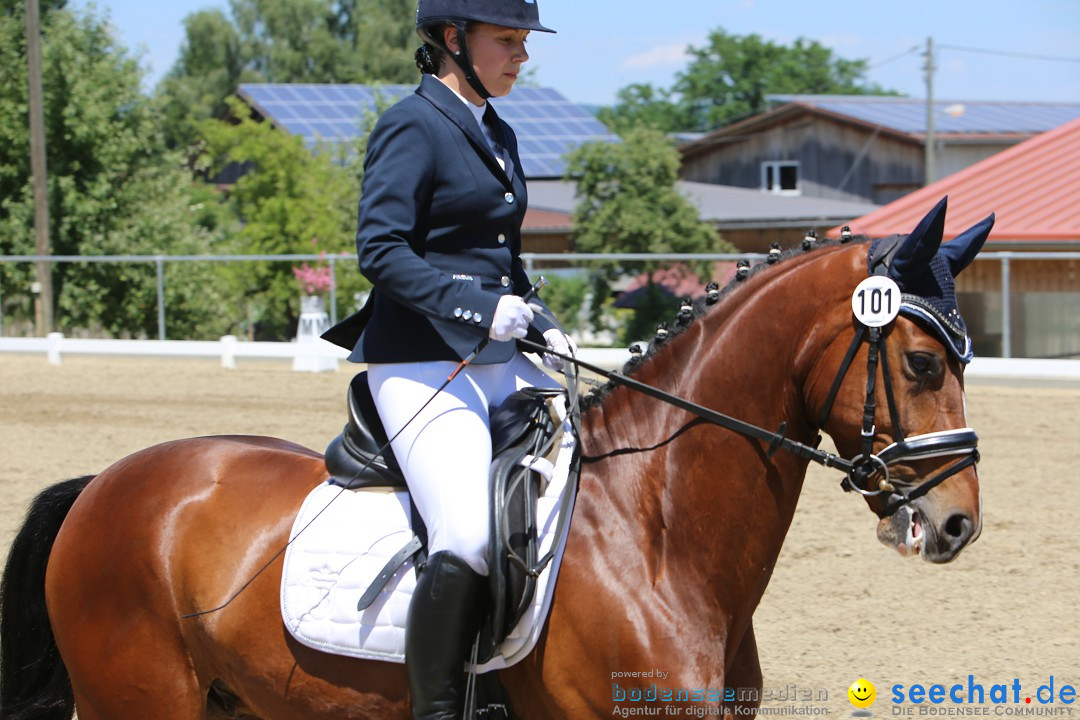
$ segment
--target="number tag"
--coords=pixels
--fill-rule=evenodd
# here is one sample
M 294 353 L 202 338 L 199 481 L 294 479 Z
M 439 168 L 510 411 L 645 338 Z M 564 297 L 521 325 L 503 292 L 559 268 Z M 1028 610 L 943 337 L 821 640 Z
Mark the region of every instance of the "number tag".
M 888 277 L 880 276 L 871 276 L 862 281 L 857 287 L 852 297 L 852 307 L 855 317 L 863 324 L 869 327 L 882 327 L 887 325 L 895 319 L 899 312 L 901 300 L 901 292 L 897 283 Z

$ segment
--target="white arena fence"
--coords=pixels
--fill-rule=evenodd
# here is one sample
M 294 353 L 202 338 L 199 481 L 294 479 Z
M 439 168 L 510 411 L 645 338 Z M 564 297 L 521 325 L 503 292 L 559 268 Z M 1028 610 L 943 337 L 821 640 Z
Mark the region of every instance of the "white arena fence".
M 313 342 L 255 342 L 239 340 L 236 336 L 225 336 L 216 341 L 172 341 L 91 339 L 69 338 L 60 333 L 50 333 L 46 338 L 0 338 L 0 354 L 9 353 L 45 355 L 50 364 L 61 365 L 66 355 L 76 355 L 219 359 L 222 367 L 235 370 L 239 359 L 293 360 L 295 370 L 337 370 L 337 362 L 347 358 L 347 351 L 321 339 Z M 620 348 L 584 348 L 577 353 L 582 360 L 601 367 L 612 369 L 621 368 L 630 357 L 629 350 Z
M 988 341 L 989 353 L 1010 359 L 1016 355 L 1065 358 L 1080 356 L 1080 314 L 1075 311 L 1080 299 L 1074 278 L 1068 287 L 1048 292 L 1019 292 L 1014 290 L 1011 278 L 1013 265 L 1027 261 L 1071 262 L 1080 260 L 1079 252 L 985 252 L 976 257 L 975 263 L 997 263 L 1001 292 L 980 293 L 975 305 L 965 310 L 973 336 L 980 341 Z M 227 255 L 9 256 L 0 256 L 0 265 L 20 263 L 149 263 L 156 267 L 158 342 L 167 342 L 165 284 L 166 263 L 324 262 L 330 267 L 332 279 L 328 300 L 329 324 L 337 323 L 337 274 L 340 261 L 355 266 L 355 256 L 349 253 L 336 254 Z M 559 270 L 548 270 L 552 274 L 594 266 L 598 263 L 649 262 L 735 262 L 744 259 L 756 264 L 765 257 L 760 254 L 646 254 L 522 253 L 522 261 L 532 277 L 556 265 Z M 255 347 L 274 343 L 247 343 L 251 352 L 285 353 L 269 357 L 289 356 L 287 352 L 279 350 L 256 350 Z M 4 333 L 3 303 L 4 287 L 0 284 L 0 340 Z M 220 342 L 206 341 L 213 347 Z
M 217 341 L 183 341 L 115 340 L 67 338 L 59 333 L 51 333 L 47 338 L 0 338 L 0 354 L 12 353 L 45 355 L 49 364 L 60 365 L 66 355 L 189 358 L 218 359 L 223 368 L 236 369 L 238 360 L 292 360 L 294 369 L 302 371 L 334 371 L 348 355 L 346 351 L 325 341 L 280 343 L 242 341 L 234 336 L 226 336 Z M 1080 382 L 1080 360 L 1042 359 L 1019 359 L 976 357 L 965 370 L 965 377 L 1011 380 L 1038 380 Z M 577 355 L 584 361 L 608 370 L 620 370 L 631 355 L 626 348 L 582 348 Z

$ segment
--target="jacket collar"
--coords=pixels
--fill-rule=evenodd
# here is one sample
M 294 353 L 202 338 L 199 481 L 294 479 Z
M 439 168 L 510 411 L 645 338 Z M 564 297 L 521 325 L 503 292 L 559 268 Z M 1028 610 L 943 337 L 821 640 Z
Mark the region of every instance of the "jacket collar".
M 514 164 L 507 153 L 507 167 L 505 171 L 499 164 L 474 117 L 456 94 L 435 77 L 430 75 L 424 75 L 416 93 L 429 102 L 461 130 L 487 165 L 506 187 L 508 191 L 513 191 Z M 494 127 L 498 133 L 503 133 L 502 124 L 489 101 L 484 118 L 494 118 Z M 506 137 L 498 138 L 503 147 L 507 147 Z

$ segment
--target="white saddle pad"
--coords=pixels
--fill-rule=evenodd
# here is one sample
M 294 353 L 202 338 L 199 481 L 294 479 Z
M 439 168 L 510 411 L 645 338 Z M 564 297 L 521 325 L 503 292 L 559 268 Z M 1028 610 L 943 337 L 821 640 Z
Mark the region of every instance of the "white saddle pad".
M 405 561 L 367 610 L 356 611 L 359 599 L 390 558 L 412 538 L 410 501 L 406 492 L 389 489 L 346 490 L 326 482 L 312 491 L 303 504 L 291 531 L 292 540 L 286 552 L 281 591 L 282 620 L 292 636 L 305 646 L 350 657 L 403 663 L 406 614 L 416 581 L 412 560 Z M 554 537 L 558 528 L 560 494 L 567 483 L 575 438 L 564 418 L 560 449 L 554 464 L 544 458 L 525 460 L 549 479 L 538 504 L 539 551 L 542 556 L 555 546 L 556 554 L 538 578 L 534 600 L 495 657 L 477 668 L 479 673 L 511 666 L 526 656 L 534 646 L 542 630 L 550 605 L 570 523 L 565 523 L 560 537 Z M 561 397 L 553 402 L 560 417 L 566 417 Z M 567 512 L 571 512 L 576 488 L 572 486 Z

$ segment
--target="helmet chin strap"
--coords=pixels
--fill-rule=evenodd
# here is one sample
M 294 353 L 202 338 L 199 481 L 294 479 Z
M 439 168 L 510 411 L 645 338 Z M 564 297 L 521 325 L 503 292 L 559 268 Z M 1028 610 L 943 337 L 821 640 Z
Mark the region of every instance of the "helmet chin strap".
M 456 53 L 449 53 L 454 61 L 464 73 L 466 81 L 479 95 L 485 102 L 492 94 L 485 88 L 476 74 L 471 60 L 471 56 L 468 49 L 466 23 L 457 21 L 454 25 L 457 35 L 458 43 L 460 50 Z

